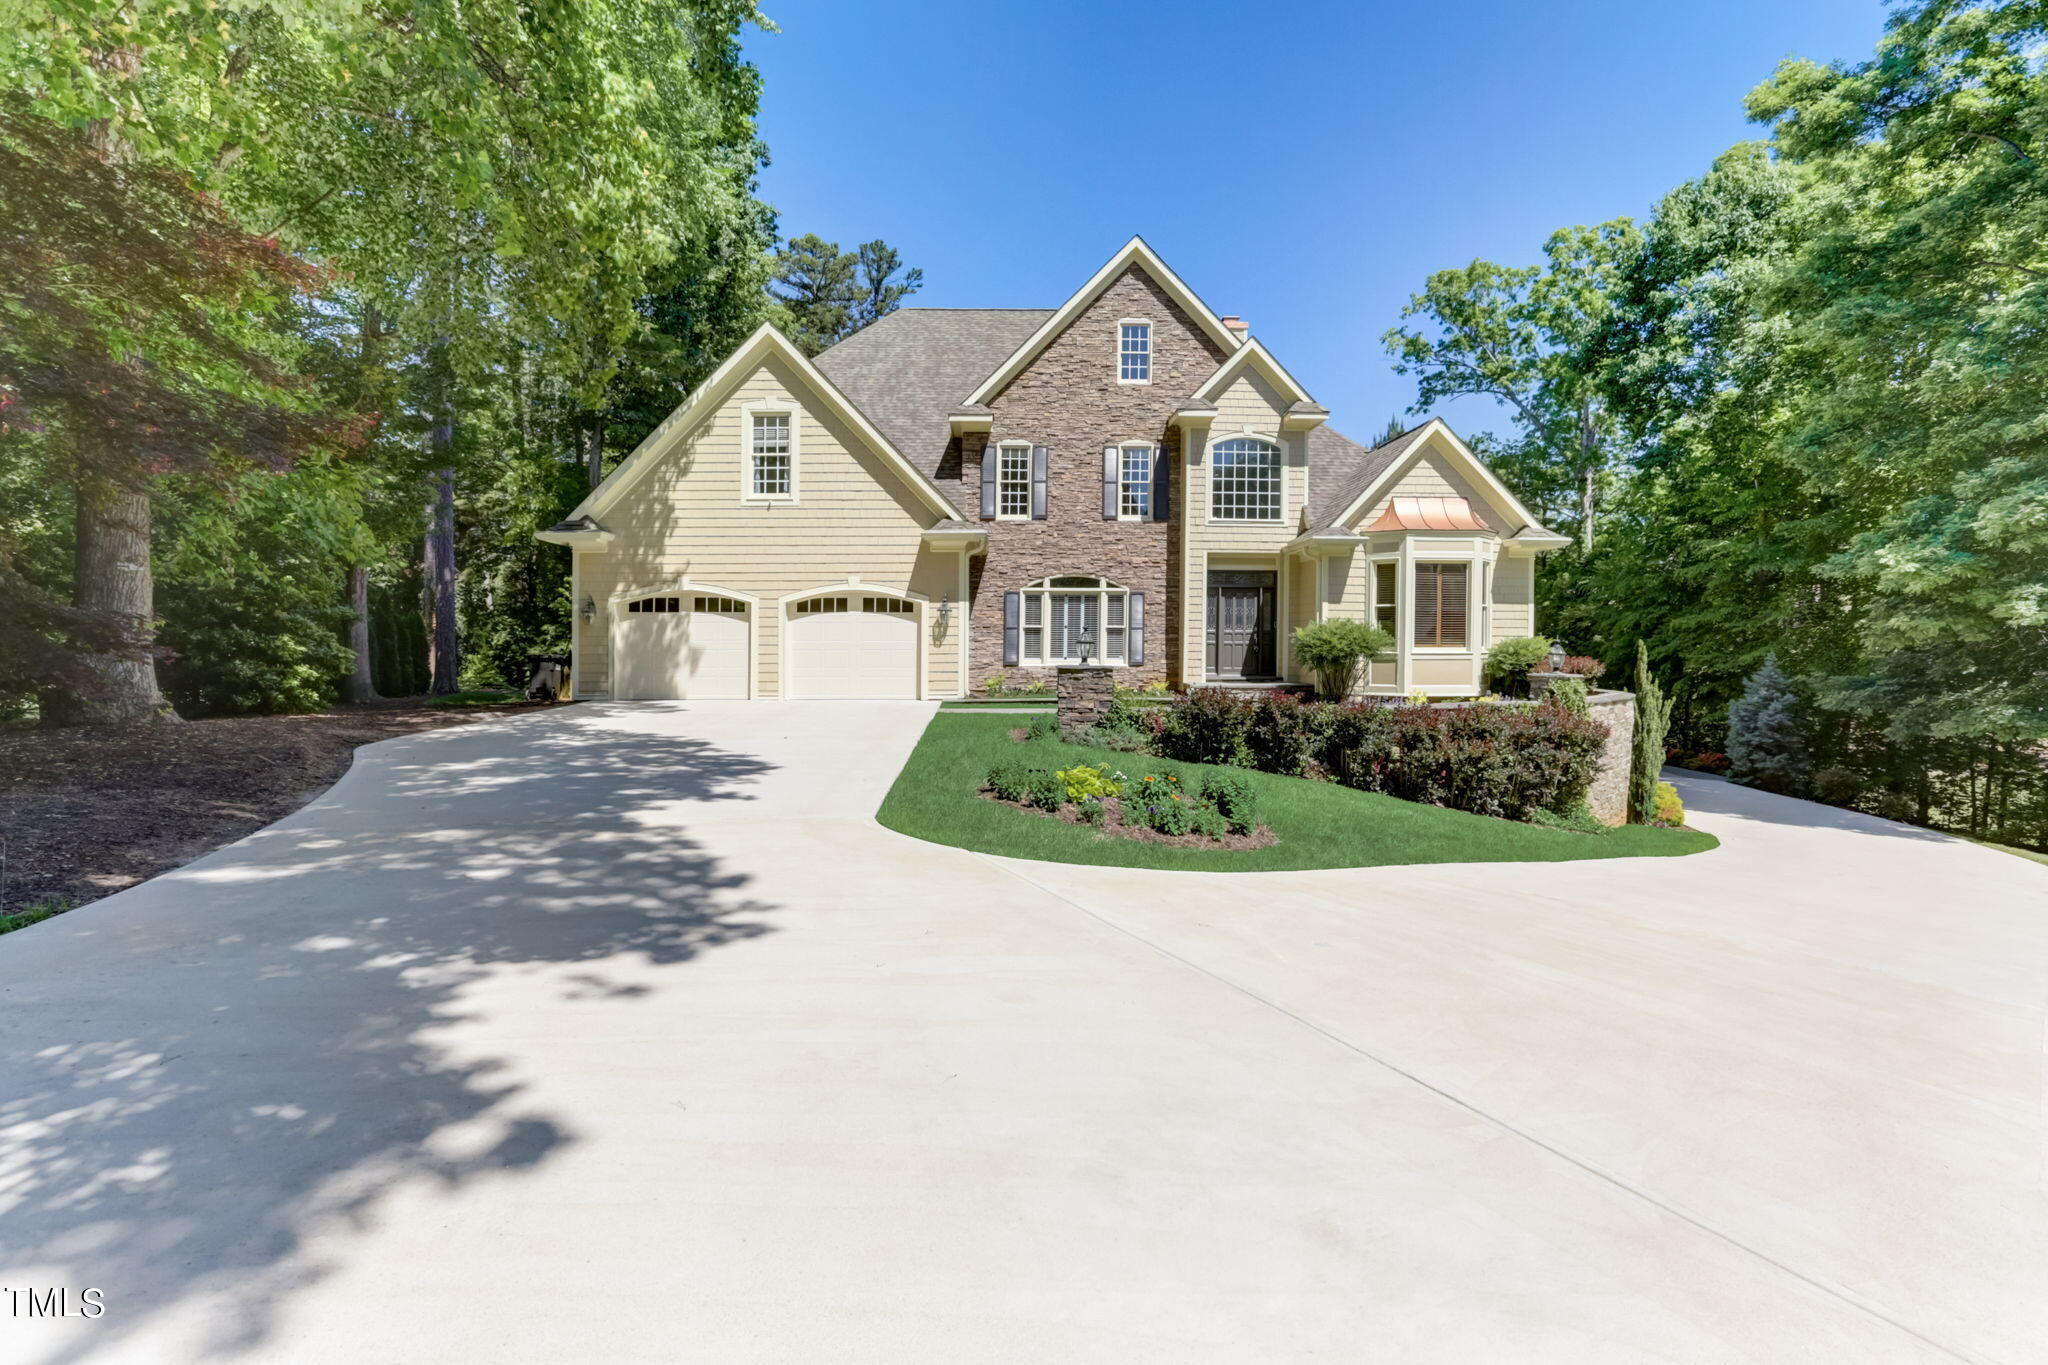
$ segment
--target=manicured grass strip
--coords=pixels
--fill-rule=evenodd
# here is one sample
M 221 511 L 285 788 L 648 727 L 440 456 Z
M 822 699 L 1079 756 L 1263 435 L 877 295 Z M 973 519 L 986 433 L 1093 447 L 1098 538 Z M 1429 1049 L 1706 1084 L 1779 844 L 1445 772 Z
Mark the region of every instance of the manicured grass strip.
M 1127 773 L 1161 761 L 1049 740 L 1017 742 L 1008 737 L 1022 717 L 940 712 L 931 722 L 878 812 L 878 821 L 891 829 L 933 842 L 1002 855 L 1059 862 L 1205 871 L 1264 871 L 1448 862 L 1559 861 L 1638 856 L 1678 856 L 1717 847 L 1714 837 L 1692 831 L 1628 826 L 1597 836 L 1548 829 L 1408 802 L 1327 783 L 1244 771 L 1257 790 L 1262 821 L 1272 827 L 1280 842 L 1267 848 L 1241 851 L 1202 851 L 1127 840 L 993 803 L 976 795 L 989 767 L 1005 761 L 1055 768 L 1106 762 Z M 1208 765 L 1175 764 L 1193 789 Z
M 2044 865 L 2048 867 L 2048 855 L 2039 851 L 2001 844 L 1986 840 L 1973 838 L 1969 836 L 1960 836 L 1971 842 L 1987 848 L 2003 852 Z
M 504 705 L 524 700 L 521 694 L 505 690 L 475 690 L 457 692 L 430 697 L 426 705 L 440 707 L 487 706 Z

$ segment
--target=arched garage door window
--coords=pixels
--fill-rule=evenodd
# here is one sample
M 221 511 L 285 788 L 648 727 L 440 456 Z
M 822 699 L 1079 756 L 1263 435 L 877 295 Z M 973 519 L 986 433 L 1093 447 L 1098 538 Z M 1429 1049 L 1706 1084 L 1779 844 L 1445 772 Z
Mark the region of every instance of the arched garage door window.
M 1005 663 L 1046 666 L 1087 662 L 1117 665 L 1143 663 L 1143 593 L 1134 593 L 1106 578 L 1087 575 L 1059 575 L 1030 584 L 1020 592 L 1008 594 L 1005 606 Z
M 672 589 L 644 593 L 619 602 L 613 635 L 614 698 L 620 700 L 695 699 L 743 699 L 750 695 L 752 658 L 751 609 L 746 601 L 719 593 Z
M 783 649 L 785 695 L 793 698 L 914 699 L 920 695 L 921 654 L 918 601 L 909 598 L 846 587 L 790 602 Z

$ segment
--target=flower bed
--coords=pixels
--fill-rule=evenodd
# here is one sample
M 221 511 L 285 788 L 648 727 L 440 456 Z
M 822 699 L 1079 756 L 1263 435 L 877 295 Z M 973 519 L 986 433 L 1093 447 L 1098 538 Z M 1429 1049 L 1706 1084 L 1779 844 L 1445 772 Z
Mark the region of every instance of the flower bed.
M 1251 785 L 1232 773 L 1211 773 L 1195 788 L 1172 768 L 1126 773 L 1106 763 L 1055 769 L 1000 762 L 989 769 L 980 793 L 987 800 L 1069 823 L 1094 827 L 1106 835 L 1172 845 L 1239 850 L 1261 848 L 1277 842 L 1271 830 L 1257 821 L 1256 796 Z

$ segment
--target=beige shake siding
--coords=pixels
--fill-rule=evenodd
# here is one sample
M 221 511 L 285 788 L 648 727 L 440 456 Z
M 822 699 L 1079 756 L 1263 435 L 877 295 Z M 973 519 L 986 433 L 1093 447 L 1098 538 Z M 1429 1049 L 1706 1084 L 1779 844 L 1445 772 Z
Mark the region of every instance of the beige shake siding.
M 933 698 L 958 694 L 962 672 L 959 553 L 923 548 L 919 534 L 934 518 L 928 506 L 858 434 L 814 400 L 809 384 L 779 357 L 769 356 L 711 414 L 681 438 L 604 518 L 615 538 L 606 551 L 577 551 L 578 596 L 597 605 L 594 620 L 574 624 L 579 696 L 602 696 L 610 689 L 608 646 L 615 597 L 684 582 L 700 590 L 720 590 L 753 597 L 758 697 L 780 696 L 779 647 L 785 597 L 849 582 L 916 593 L 929 600 L 924 619 L 925 694 Z M 748 404 L 786 405 L 797 414 L 796 500 L 792 503 L 751 503 L 743 500 Z M 937 606 L 948 595 L 956 601 L 949 629 L 939 630 Z
M 1534 582 L 1534 559 L 1528 556 L 1503 554 L 1493 566 L 1493 606 L 1489 643 L 1515 637 L 1529 636 L 1535 633 Z
M 1197 686 L 1206 676 L 1206 577 L 1209 566 L 1279 569 L 1277 584 L 1283 676 L 1293 675 L 1285 625 L 1297 617 L 1291 591 L 1295 581 L 1276 556 L 1297 533 L 1308 494 L 1305 436 L 1301 433 L 1281 433 L 1281 418 L 1288 402 L 1264 376 L 1247 368 L 1214 399 L 1219 413 L 1201 440 L 1202 458 L 1186 467 L 1183 482 L 1185 504 L 1183 627 L 1182 677 Z M 1273 522 L 1214 520 L 1210 515 L 1211 445 L 1246 434 L 1277 444 L 1281 450 L 1282 518 Z

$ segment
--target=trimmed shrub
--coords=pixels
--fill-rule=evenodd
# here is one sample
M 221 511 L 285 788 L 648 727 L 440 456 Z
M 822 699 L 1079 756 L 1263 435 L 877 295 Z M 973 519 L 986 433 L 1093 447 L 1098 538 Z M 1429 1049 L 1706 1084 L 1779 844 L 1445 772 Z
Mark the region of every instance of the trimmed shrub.
M 1312 623 L 1298 628 L 1292 634 L 1294 655 L 1298 663 L 1317 673 L 1321 695 L 1340 700 L 1348 696 L 1355 685 L 1362 665 L 1373 656 L 1394 649 L 1394 639 L 1391 633 L 1361 621 L 1336 618 Z
M 986 785 L 991 792 L 1000 799 L 1011 801 L 1021 801 L 1025 799 L 1031 783 L 1032 771 L 1021 764 L 1007 763 L 993 766 L 987 774 Z
M 1057 812 L 1066 799 L 1066 786 L 1057 773 L 1041 769 L 1033 769 L 1028 776 L 1026 794 L 1029 804 L 1048 812 Z
M 1217 807 L 1206 802 L 1199 801 L 1192 804 L 1189 813 L 1191 832 L 1215 840 L 1222 840 L 1230 830 L 1229 822 Z
M 1685 813 L 1682 802 L 1674 786 L 1665 782 L 1658 782 L 1656 786 L 1654 823 L 1676 828 L 1684 824 Z
M 1603 835 L 1609 832 L 1608 827 L 1599 821 L 1585 802 L 1581 801 L 1578 805 L 1563 813 L 1538 808 L 1530 812 L 1527 822 L 1539 826 L 1584 834 Z
M 1584 677 L 1589 683 L 1601 677 L 1606 672 L 1606 665 L 1601 660 L 1588 656 L 1567 656 L 1561 663 L 1559 671 Z
M 1544 693 L 1543 702 L 1577 716 L 1589 717 L 1591 713 L 1586 683 L 1578 677 L 1555 679 Z
M 1423 707 L 1346 706 L 1333 719 L 1326 747 L 1329 769 L 1348 785 L 1422 803 L 1519 820 L 1538 809 L 1569 810 L 1585 799 L 1608 733 L 1603 724 L 1554 707 L 1513 706 Z
M 1272 693 L 1259 700 L 1252 709 L 1245 731 L 1245 746 L 1251 768 L 1291 776 L 1303 776 L 1317 757 L 1329 727 L 1330 708 L 1327 704 L 1303 703 L 1290 693 Z
M 1221 814 L 1230 830 L 1242 834 L 1252 834 L 1257 826 L 1257 798 L 1254 786 L 1248 779 L 1236 773 L 1209 773 L 1202 783 L 1201 798 Z
M 1743 696 L 1729 706 L 1727 752 L 1731 762 L 1730 777 L 1735 781 L 1776 792 L 1796 793 L 1804 789 L 1809 779 L 1810 765 L 1804 737 L 1800 701 L 1773 654 L 1768 654 L 1762 666 L 1747 681 Z
M 1157 736 L 1157 750 L 1164 757 L 1189 762 L 1246 767 L 1254 766 L 1246 738 L 1258 703 L 1247 697 L 1211 687 L 1187 692 L 1169 708 Z
M 1150 729 L 1135 721 L 1124 725 L 1112 725 L 1105 721 L 1096 724 L 1088 733 L 1088 741 L 1093 745 L 1119 752 L 1140 753 L 1150 751 L 1152 736 Z
M 1864 788 L 1863 781 L 1859 775 L 1843 767 L 1827 767 L 1815 774 L 1812 786 L 1814 799 L 1822 802 L 1845 807 L 1855 805 Z
M 1552 647 L 1552 642 L 1545 637 L 1510 637 L 1496 643 L 1487 651 L 1484 661 L 1484 674 L 1490 680 L 1512 684 L 1522 683 L 1529 671 L 1545 661 Z

